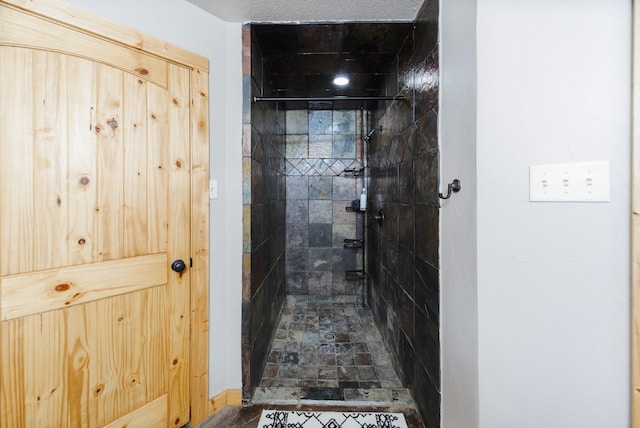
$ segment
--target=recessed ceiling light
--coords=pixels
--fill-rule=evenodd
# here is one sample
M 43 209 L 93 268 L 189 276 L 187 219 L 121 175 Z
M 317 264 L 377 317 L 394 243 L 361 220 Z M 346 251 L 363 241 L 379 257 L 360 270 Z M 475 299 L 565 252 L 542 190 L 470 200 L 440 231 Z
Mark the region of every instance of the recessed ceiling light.
M 340 76 L 336 76 L 333 81 L 333 84 L 339 86 L 344 86 L 348 84 L 349 83 L 349 79 L 346 76 L 342 75 L 338 75 Z

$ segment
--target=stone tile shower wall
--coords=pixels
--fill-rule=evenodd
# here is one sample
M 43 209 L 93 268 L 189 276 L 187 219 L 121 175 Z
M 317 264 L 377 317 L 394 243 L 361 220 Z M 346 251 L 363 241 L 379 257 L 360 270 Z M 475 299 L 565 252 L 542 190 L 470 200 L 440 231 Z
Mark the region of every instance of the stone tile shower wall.
M 333 111 L 329 110 L 289 110 L 286 114 L 286 294 L 323 296 L 354 295 L 362 288 L 362 281 L 346 281 L 345 270 L 362 269 L 362 249 L 344 249 L 344 239 L 362 239 L 362 223 L 364 214 L 345 211 L 354 199 L 358 199 L 363 185 L 363 178 L 344 173 L 345 169 L 358 169 L 362 167 L 362 144 L 360 136 L 362 114 L 360 110 Z
M 404 384 L 410 389 L 428 427 L 440 427 L 439 273 L 438 249 L 439 245 L 439 202 L 438 198 L 439 154 L 437 133 L 438 113 L 438 3 L 434 0 L 426 0 L 417 18 L 413 32 L 398 55 L 396 64 L 388 80 L 387 94 L 401 94 L 405 99 L 382 106 L 376 113 L 376 126 L 380 131 L 375 134 L 369 147 L 371 172 L 370 203 L 373 212 L 383 208 L 386 219 L 382 227 L 371 221 L 368 230 L 368 242 L 369 304 L 385 341 L 390 349 Z
M 285 185 L 284 136 L 285 114 L 275 103 L 252 103 L 250 99 L 245 99 L 243 123 L 243 284 L 242 317 L 243 399 L 249 399 L 253 388 L 259 384 L 266 362 L 271 341 L 275 334 L 279 314 L 285 300 Z M 262 93 L 261 54 L 257 43 L 252 43 L 249 25 L 243 29 L 243 64 L 244 94 L 254 96 Z

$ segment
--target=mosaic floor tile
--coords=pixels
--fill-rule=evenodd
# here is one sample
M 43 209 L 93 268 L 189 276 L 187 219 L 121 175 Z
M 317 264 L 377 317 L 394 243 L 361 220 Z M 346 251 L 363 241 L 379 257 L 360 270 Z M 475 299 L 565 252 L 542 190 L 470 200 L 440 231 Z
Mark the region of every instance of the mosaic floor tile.
M 254 401 L 268 401 L 269 394 L 275 391 L 274 400 L 335 400 L 383 402 L 411 402 L 410 394 L 402 387 L 369 310 L 358 305 L 355 296 L 287 296 L 287 302 L 283 309 L 277 331 L 260 386 L 254 395 Z

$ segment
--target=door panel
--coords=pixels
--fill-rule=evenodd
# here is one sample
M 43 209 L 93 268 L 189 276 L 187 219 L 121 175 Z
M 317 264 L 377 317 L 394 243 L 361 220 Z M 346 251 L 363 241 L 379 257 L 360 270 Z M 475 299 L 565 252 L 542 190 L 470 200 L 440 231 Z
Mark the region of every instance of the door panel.
M 2 145 L 2 204 L 3 234 L 20 239 L 2 241 L 2 258 L 0 262 L 0 275 L 10 275 L 75 264 L 96 262 L 167 251 L 171 173 L 181 177 L 173 179 L 176 198 L 187 199 L 183 205 L 172 204 L 172 208 L 181 218 L 189 215 L 189 75 L 187 70 L 172 65 L 174 80 L 186 78 L 186 82 L 171 92 L 174 106 L 168 107 L 170 93 L 165 90 L 115 68 L 60 54 L 19 48 L 0 47 L 2 58 L 0 71 L 20 78 L 2 83 L 3 96 L 13 101 L 3 103 L 1 112 L 4 124 L 19 123 L 21 126 L 5 126 L 2 132 L 3 141 L 15 143 Z M 170 165 L 170 156 L 177 161 Z
M 1 326 L 2 344 L 2 363 L 3 371 L 1 380 L 2 394 L 2 416 L 0 426 L 66 426 L 68 417 L 67 395 L 68 391 L 65 354 L 66 346 L 66 336 L 61 334 L 66 324 L 65 315 L 60 311 L 4 322 Z
M 79 340 L 86 341 L 87 367 L 80 366 L 77 376 L 89 376 L 89 387 L 77 392 L 80 399 L 79 406 L 85 398 L 88 404 L 88 420 L 83 420 L 81 426 L 102 426 L 135 410 L 167 392 L 166 373 L 166 343 L 161 338 L 166 335 L 166 295 L 161 287 L 152 289 L 94 302 L 77 308 L 77 318 L 85 320 L 86 329 L 79 329 Z M 100 335 L 92 334 L 99 331 Z M 88 336 L 82 337 L 82 332 Z
M 147 172 L 148 176 L 147 189 L 148 194 L 147 205 L 147 231 L 146 236 L 148 253 L 154 253 L 167 251 L 168 230 L 167 225 L 169 220 L 168 213 L 164 202 L 168 194 L 167 190 L 169 185 L 169 153 L 170 137 L 167 132 L 168 118 L 168 95 L 166 91 L 151 84 L 148 88 L 147 107 L 147 133 L 148 141 L 154 141 L 153 146 L 148 146 L 147 163 Z
M 0 75 L 14 77 L 0 81 L 0 254 L 0 336 L 2 351 L 0 358 L 0 426 L 23 427 L 96 426 L 181 426 L 189 422 L 189 386 L 190 268 L 179 273 L 169 270 L 170 261 L 181 258 L 189 265 L 191 246 L 191 146 L 190 69 L 147 56 L 125 47 L 109 43 L 109 52 L 98 60 L 94 55 L 104 46 L 94 37 L 11 10 L 17 23 L 11 25 L 12 46 L 0 46 Z M 31 35 L 25 39 L 38 48 L 17 46 L 22 30 Z M 7 9 L 0 4 L 0 13 L 7 17 Z M 48 40 L 43 31 L 57 34 Z
M 32 250 L 33 230 L 31 226 L 35 221 L 33 193 L 33 179 L 35 166 L 33 162 L 33 130 L 35 126 L 35 119 L 32 112 L 33 100 L 31 89 L 33 80 L 34 52 L 29 50 L 1 48 L 0 76 L 16 76 L 10 82 L 6 79 L 0 79 L 0 91 L 3 100 L 0 105 L 0 117 L 2 121 L 2 137 L 0 147 L 0 158 L 2 162 L 0 174 L 0 195 L 2 199 L 0 206 L 0 230 L 2 234 L 0 242 L 0 276 L 30 271 L 34 266 L 33 259 L 35 255 Z M 20 126 L 9 126 L 18 122 Z M 16 143 L 10 144 L 4 143 L 10 141 Z M 10 104 L 4 100 L 11 100 Z
M 97 175 L 97 160 L 96 156 L 97 136 L 94 126 L 96 114 L 96 86 L 94 82 L 95 63 L 72 56 L 66 56 L 67 64 L 66 82 L 72 82 L 73 90 L 67 90 L 66 106 L 67 118 L 66 132 L 67 136 L 67 162 L 65 175 L 66 185 L 62 187 L 61 192 L 66 188 L 68 196 L 61 206 L 66 210 L 68 239 L 65 243 L 69 264 L 73 265 L 93 262 L 96 245 L 93 226 L 97 215 L 95 210 L 97 198 L 97 187 L 91 183 Z
M 146 228 L 149 223 L 147 216 L 148 211 L 147 182 L 149 175 L 147 168 L 147 160 L 148 152 L 146 144 L 138 144 L 139 141 L 147 141 L 147 128 L 146 124 L 147 108 L 147 86 L 144 81 L 130 74 L 124 74 L 124 105 L 128 106 L 127 110 L 123 112 L 124 170 L 125 177 L 123 221 L 125 225 L 123 240 L 123 257 L 131 257 L 147 253 L 148 248 Z
M 34 160 L 38 163 L 34 165 L 34 215 L 38 215 L 39 227 L 33 228 L 34 240 L 38 244 L 35 249 L 33 270 L 47 269 L 67 265 L 68 255 L 66 251 L 50 251 L 51 248 L 64 248 L 67 237 L 67 222 L 60 205 L 66 198 L 66 178 L 67 144 L 57 144 L 58 139 L 66 140 L 66 109 L 65 102 L 67 94 L 66 79 L 66 59 L 60 55 L 34 50 L 34 64 L 33 93 L 34 99 L 45 101 L 34 104 Z
M 167 389 L 166 368 L 166 309 L 166 294 L 161 286 L 73 307 L 9 321 L 2 324 L 2 338 L 13 338 L 3 343 L 3 426 L 49 427 L 74 426 L 102 426 L 139 408 L 165 394 Z
M 96 179 L 94 183 L 97 191 L 97 204 L 95 209 L 97 218 L 94 224 L 96 251 L 93 256 L 93 261 L 102 261 L 118 259 L 123 256 L 123 235 L 124 229 L 122 212 L 123 208 L 123 184 L 124 180 L 123 157 L 123 128 L 121 124 L 123 116 L 123 74 L 120 70 L 100 64 L 96 64 L 95 69 L 96 94 L 95 121 L 91 119 L 89 126 L 93 128 L 97 136 L 96 147 L 97 171 Z M 90 178 L 86 186 L 92 185 Z

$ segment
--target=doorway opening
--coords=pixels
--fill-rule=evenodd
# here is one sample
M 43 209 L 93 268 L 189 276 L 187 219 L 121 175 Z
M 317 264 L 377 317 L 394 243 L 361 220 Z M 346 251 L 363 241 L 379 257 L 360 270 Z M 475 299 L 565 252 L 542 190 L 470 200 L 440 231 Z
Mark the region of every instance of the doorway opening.
M 243 355 L 243 398 L 247 400 L 329 400 L 363 402 L 411 403 L 412 395 L 426 422 L 439 421 L 438 245 L 437 34 L 437 5 L 427 3 L 414 23 L 348 23 L 295 25 L 257 24 L 245 26 L 244 214 Z M 349 76 L 353 86 L 335 88 L 331 82 L 338 71 Z

